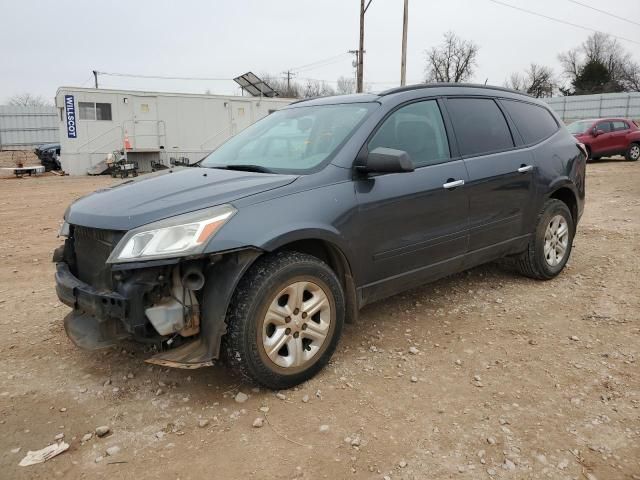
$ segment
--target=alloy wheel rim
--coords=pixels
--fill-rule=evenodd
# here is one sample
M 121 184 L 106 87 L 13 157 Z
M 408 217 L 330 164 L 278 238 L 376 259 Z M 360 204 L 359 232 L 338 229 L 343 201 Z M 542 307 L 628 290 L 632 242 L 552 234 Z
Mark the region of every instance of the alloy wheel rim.
M 640 158 L 640 146 L 634 145 L 631 149 L 630 155 L 632 159 L 637 159 L 639 156 Z
M 569 234 L 569 228 L 566 219 L 561 215 L 557 215 L 552 218 L 547 226 L 545 233 L 544 256 L 548 265 L 554 267 L 560 264 L 564 259 L 568 250 Z
M 263 320 L 262 329 L 262 344 L 267 357 L 276 365 L 283 368 L 299 368 L 313 362 L 327 340 L 330 330 L 333 314 L 330 301 L 325 291 L 317 284 L 307 281 L 296 281 L 283 288 L 272 300 Z

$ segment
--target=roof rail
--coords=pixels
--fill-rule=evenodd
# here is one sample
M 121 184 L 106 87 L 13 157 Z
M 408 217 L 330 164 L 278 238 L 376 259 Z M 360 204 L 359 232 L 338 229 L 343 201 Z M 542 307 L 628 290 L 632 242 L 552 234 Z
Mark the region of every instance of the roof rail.
M 433 83 L 417 84 L 389 89 L 379 93 L 378 96 L 384 96 L 409 91 L 428 88 L 457 87 L 480 88 L 491 90 L 495 90 L 518 94 L 525 96 L 533 97 L 527 93 L 503 87 L 493 86 L 481 84 L 443 82 L 441 83 Z
M 300 99 L 290 103 L 289 105 L 293 105 L 316 99 L 320 98 L 324 98 L 321 96 L 316 96 L 312 97 L 309 97 Z

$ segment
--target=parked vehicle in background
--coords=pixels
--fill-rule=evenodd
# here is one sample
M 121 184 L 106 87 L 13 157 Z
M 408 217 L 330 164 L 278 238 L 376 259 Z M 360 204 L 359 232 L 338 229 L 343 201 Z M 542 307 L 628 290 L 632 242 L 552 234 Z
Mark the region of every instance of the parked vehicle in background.
M 41 163 L 45 168 L 46 171 L 55 170 L 61 170 L 60 153 L 61 149 L 60 144 L 54 143 L 50 144 L 44 144 L 39 146 L 34 149 L 34 152 L 39 159 Z
M 637 161 L 640 157 L 640 127 L 633 120 L 621 118 L 606 118 L 600 119 L 581 120 L 570 124 L 567 128 L 578 140 L 586 146 L 591 160 L 597 160 L 604 156 L 623 155 L 630 161 Z
M 197 369 L 223 357 L 241 375 L 272 388 L 288 388 L 309 379 L 328 362 L 338 342 L 344 322 L 354 322 L 361 306 L 448 275 L 509 255 L 523 275 L 549 281 L 562 271 L 570 256 L 574 234 L 584 206 L 586 152 L 543 102 L 518 92 L 494 87 L 439 84 L 400 88 L 377 94 L 348 95 L 300 101 L 271 114 L 227 141 L 193 167 L 175 168 L 132 180 L 78 199 L 67 209 L 60 234 L 67 240 L 55 253 L 57 293 L 61 301 L 73 308 L 64 321 L 67 334 L 78 346 L 95 350 L 128 338 L 157 345 L 159 353 L 147 361 L 168 366 Z

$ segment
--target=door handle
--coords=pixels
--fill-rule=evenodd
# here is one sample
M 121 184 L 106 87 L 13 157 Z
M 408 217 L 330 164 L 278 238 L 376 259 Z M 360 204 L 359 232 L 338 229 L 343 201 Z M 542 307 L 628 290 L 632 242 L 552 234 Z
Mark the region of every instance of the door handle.
M 533 170 L 533 165 L 522 165 L 521 167 L 516 170 L 520 173 L 525 173 Z
M 464 180 L 452 180 L 443 184 L 443 188 L 448 189 L 453 189 L 457 187 L 462 186 L 465 184 Z

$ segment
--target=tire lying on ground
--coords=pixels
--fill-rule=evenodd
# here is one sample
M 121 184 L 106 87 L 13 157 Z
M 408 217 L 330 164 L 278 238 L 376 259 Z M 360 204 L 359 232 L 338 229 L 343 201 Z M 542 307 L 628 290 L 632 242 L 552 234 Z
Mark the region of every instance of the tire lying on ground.
M 227 316 L 227 333 L 223 338 L 223 350 L 226 361 L 232 369 L 246 378 L 272 389 L 282 389 L 289 388 L 309 379 L 325 366 L 336 348 L 344 324 L 345 306 L 344 293 L 337 277 L 329 266 L 314 256 L 295 252 L 279 252 L 259 258 L 241 280 L 234 294 Z

